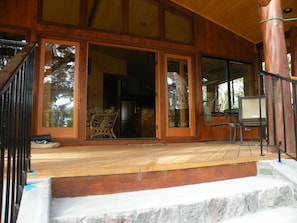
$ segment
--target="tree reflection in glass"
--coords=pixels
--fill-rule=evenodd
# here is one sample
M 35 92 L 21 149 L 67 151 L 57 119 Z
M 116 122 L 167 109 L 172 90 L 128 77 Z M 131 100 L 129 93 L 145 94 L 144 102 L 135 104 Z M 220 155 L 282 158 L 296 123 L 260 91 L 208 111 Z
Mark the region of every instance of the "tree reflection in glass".
M 42 127 L 73 127 L 73 117 L 74 95 L 74 79 L 75 57 L 75 46 L 55 44 L 46 43 L 45 48 L 45 55 L 43 86 L 43 110 Z

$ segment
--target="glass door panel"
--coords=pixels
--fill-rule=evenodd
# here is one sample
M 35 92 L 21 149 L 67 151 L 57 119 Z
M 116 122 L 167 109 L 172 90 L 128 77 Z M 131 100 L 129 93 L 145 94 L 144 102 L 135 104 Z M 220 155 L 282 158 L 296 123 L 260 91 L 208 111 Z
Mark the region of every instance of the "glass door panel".
M 191 135 L 191 127 L 195 125 L 191 125 L 191 117 L 193 117 L 190 111 L 191 103 L 190 99 L 191 91 L 191 76 L 189 71 L 190 69 L 190 58 L 182 58 L 168 57 L 167 60 L 167 136 L 182 136 Z
M 77 53 L 78 46 L 74 43 L 55 41 L 47 41 L 43 40 L 41 48 L 41 59 L 40 86 L 41 92 L 39 98 L 39 114 L 40 114 L 38 126 L 38 134 L 46 134 L 50 133 L 53 137 L 59 138 L 63 137 L 67 138 L 76 136 L 76 105 L 75 101 L 76 96 L 76 92 L 74 91 L 76 82 L 75 81 L 77 66 L 75 58 Z

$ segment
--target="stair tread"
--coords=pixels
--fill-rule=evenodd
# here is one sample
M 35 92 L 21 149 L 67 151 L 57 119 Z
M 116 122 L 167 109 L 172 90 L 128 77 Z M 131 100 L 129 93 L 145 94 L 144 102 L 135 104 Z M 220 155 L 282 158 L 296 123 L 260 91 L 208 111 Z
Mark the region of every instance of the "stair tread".
M 293 223 L 297 222 L 297 207 L 281 207 L 277 208 L 260 211 L 256 213 L 250 214 L 237 218 L 227 220 L 222 222 L 223 223 L 242 223 L 261 222 L 265 222 L 269 221 L 269 223 Z
M 256 191 L 260 192 L 270 188 L 279 187 L 285 187 L 289 185 L 289 183 L 280 179 L 267 176 L 253 176 L 255 177 L 250 177 L 206 183 L 168 188 L 140 191 L 103 195 L 82 197 L 62 198 L 53 199 L 51 214 L 52 219 L 58 218 L 56 219 L 74 218 L 77 216 L 97 216 L 109 213 L 130 212 L 134 210 L 145 210 L 170 206 L 176 206 L 182 204 L 191 204 L 215 198 L 224 198 L 241 194 L 247 194 Z

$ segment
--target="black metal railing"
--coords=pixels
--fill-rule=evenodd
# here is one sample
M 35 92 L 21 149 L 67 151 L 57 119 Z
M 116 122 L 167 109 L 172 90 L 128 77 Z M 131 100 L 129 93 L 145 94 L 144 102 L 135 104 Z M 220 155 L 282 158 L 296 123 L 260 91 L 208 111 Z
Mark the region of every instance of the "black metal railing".
M 19 52 L 20 52 L 27 43 L 25 42 L 12 40 L 0 39 L 0 70 Z
M 27 173 L 30 169 L 30 149 L 32 110 L 33 77 L 34 65 L 34 50 L 37 44 L 28 44 L 19 52 L 0 70 L 0 132 L 0 164 L 1 168 L 0 175 L 0 223 L 16 223 L 18 212 L 20 205 L 23 189 L 26 183 L 27 177 Z
M 276 148 L 278 153 L 278 159 L 281 163 L 281 154 L 284 153 L 293 159 L 297 160 L 297 100 L 297 81 L 290 78 L 283 77 L 276 74 L 268 73 L 270 72 L 261 71 L 258 76 L 259 84 L 259 95 L 264 93 L 266 97 L 266 110 L 268 119 L 267 130 L 267 146 Z M 263 146 L 261 142 L 261 154 L 263 150 Z

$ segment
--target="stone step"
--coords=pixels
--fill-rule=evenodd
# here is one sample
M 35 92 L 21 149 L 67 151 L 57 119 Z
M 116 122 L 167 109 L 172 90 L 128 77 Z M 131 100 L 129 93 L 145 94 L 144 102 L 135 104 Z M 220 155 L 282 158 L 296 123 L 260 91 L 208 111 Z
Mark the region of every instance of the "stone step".
M 63 198 L 57 198 L 52 200 L 51 207 L 51 223 L 82 222 L 131 222 L 142 223 L 147 222 L 166 223 L 219 222 L 269 209 L 283 207 L 293 207 L 296 203 L 294 191 L 291 183 L 282 179 L 271 176 L 257 176 L 243 178 L 184 186 L 159 189 L 103 195 L 83 197 Z
M 296 223 L 297 221 L 297 207 L 281 207 L 277 208 L 260 211 L 256 213 L 252 214 L 248 214 L 244 216 L 224 221 L 221 222 L 223 223 L 248 223 L 255 222 L 255 223 L 259 222 L 280 223 Z

